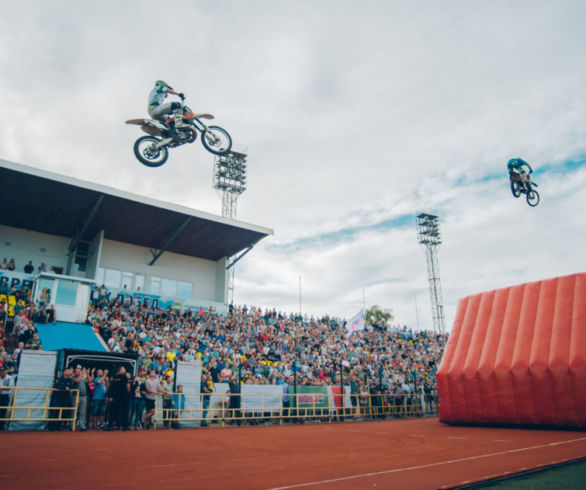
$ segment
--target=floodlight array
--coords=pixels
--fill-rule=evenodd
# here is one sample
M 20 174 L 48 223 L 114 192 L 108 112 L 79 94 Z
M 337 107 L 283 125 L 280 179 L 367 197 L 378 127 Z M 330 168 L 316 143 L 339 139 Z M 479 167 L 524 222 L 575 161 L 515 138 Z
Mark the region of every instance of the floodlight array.
M 247 166 L 246 161 L 247 155 L 236 152 L 229 152 L 229 154 L 218 157 L 215 168 L 215 175 L 214 188 L 221 191 L 239 195 L 246 190 L 246 178 Z
M 422 213 L 417 216 L 417 230 L 419 243 L 428 246 L 440 245 L 442 243 L 440 234 L 438 218 L 437 216 Z
M 437 254 L 438 248 L 441 243 L 441 239 L 439 227 L 439 220 L 437 216 L 423 213 L 416 215 L 416 221 L 418 237 L 418 242 L 425 246 L 429 285 L 432 314 L 433 328 L 438 333 L 445 333 L 445 323 L 443 302 L 443 298 L 439 273 L 439 267 Z

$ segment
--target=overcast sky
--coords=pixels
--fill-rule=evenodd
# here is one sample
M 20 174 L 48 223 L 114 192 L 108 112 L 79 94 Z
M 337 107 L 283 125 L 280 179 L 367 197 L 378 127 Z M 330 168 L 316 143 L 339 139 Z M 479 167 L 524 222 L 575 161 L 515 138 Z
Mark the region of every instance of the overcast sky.
M 432 327 L 425 253 L 417 243 L 415 213 L 439 214 L 443 243 L 438 252 L 447 326 L 451 327 L 459 298 L 482 291 L 586 270 L 586 191 L 586 1 L 356 1 L 332 0 L 144 1 L 1 1 L 0 23 L 0 158 L 72 176 L 220 215 L 222 198 L 212 189 L 213 158 L 199 143 L 173 150 L 167 163 L 156 170 L 144 167 L 133 157 L 132 146 L 140 128 L 123 124 L 126 119 L 146 116 L 147 96 L 155 80 L 163 79 L 187 95 L 189 104 L 198 112 L 212 112 L 249 156 L 248 188 L 238 201 L 238 220 L 273 228 L 275 234 L 259 243 L 236 267 L 235 303 L 299 311 L 320 315 L 352 316 L 364 304 L 393 308 L 398 322 L 421 328 Z M 535 209 L 510 194 L 505 162 L 512 157 L 521 157 L 532 164 L 542 199 Z

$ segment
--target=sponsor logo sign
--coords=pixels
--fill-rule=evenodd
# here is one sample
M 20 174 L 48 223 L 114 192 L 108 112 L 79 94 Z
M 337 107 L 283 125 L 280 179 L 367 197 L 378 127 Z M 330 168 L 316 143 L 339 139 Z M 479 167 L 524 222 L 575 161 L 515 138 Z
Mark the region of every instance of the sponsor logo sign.
M 328 386 L 304 386 L 297 386 L 297 402 L 298 408 L 329 408 Z M 289 394 L 294 394 L 295 390 L 293 386 L 289 386 L 288 390 Z M 295 406 L 295 397 L 291 397 L 292 406 Z

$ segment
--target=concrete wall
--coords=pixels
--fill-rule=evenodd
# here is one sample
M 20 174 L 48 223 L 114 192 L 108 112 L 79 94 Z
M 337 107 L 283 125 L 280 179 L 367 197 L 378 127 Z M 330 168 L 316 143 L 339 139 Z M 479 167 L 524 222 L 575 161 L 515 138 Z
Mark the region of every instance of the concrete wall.
M 8 260 L 15 258 L 16 272 L 22 272 L 25 265 L 32 259 L 36 272 L 39 265 L 43 262 L 47 265 L 47 269 L 52 266 L 65 268 L 67 263 L 67 249 L 71 238 L 44 234 L 32 231 L 4 226 L 0 225 L 0 263 L 5 256 Z
M 208 301 L 212 303 L 225 303 L 227 296 L 226 259 L 222 259 L 217 262 L 169 252 L 164 252 L 152 267 L 147 264 L 153 259 L 149 248 L 103 239 L 101 233 L 91 243 L 87 277 L 94 279 L 95 261 L 98 267 L 145 275 L 144 287 L 140 289 L 148 294 L 152 276 L 192 283 L 192 299 Z M 36 274 L 41 261 L 47 265 L 47 269 L 51 266 L 66 268 L 67 262 L 67 250 L 71 238 L 44 234 L 0 225 L 0 262 L 5 257 L 15 259 L 17 272 L 22 272 L 25 265 L 32 259 Z M 86 272 L 82 273 L 72 270 L 72 275 L 86 276 Z M 78 267 L 73 263 L 73 268 Z
M 142 274 L 146 275 L 145 292 L 151 292 L 149 288 L 152 277 L 173 279 L 192 283 L 193 290 L 192 297 L 215 302 L 225 302 L 225 285 L 221 284 L 226 281 L 222 274 L 218 273 L 219 263 L 226 262 L 222 260 L 216 262 L 187 256 L 166 251 L 151 267 L 147 264 L 153 259 L 149 248 L 112 241 L 105 239 L 103 243 L 99 267 L 131 272 L 135 274 Z

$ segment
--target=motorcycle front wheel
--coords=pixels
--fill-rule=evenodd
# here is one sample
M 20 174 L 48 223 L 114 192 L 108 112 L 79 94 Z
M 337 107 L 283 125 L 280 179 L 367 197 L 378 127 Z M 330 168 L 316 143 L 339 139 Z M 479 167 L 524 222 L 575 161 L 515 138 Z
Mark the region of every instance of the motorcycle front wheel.
M 510 183 L 512 193 L 515 198 L 519 198 L 521 194 L 521 187 L 517 181 L 511 181 L 511 185 Z
M 144 136 L 138 139 L 137 139 L 134 145 L 134 153 L 136 157 L 143 165 L 153 168 L 161 166 L 168 160 L 168 151 L 167 147 L 155 148 L 155 145 L 162 140 L 152 136 Z
M 210 152 L 217 155 L 223 155 L 229 152 L 232 146 L 232 141 L 228 132 L 222 128 L 217 126 L 209 126 L 202 133 L 201 141 L 204 147 Z
M 537 206 L 540 200 L 540 196 L 539 196 L 538 192 L 532 189 L 527 194 L 527 195 L 526 199 L 528 204 L 532 207 L 533 207 Z

